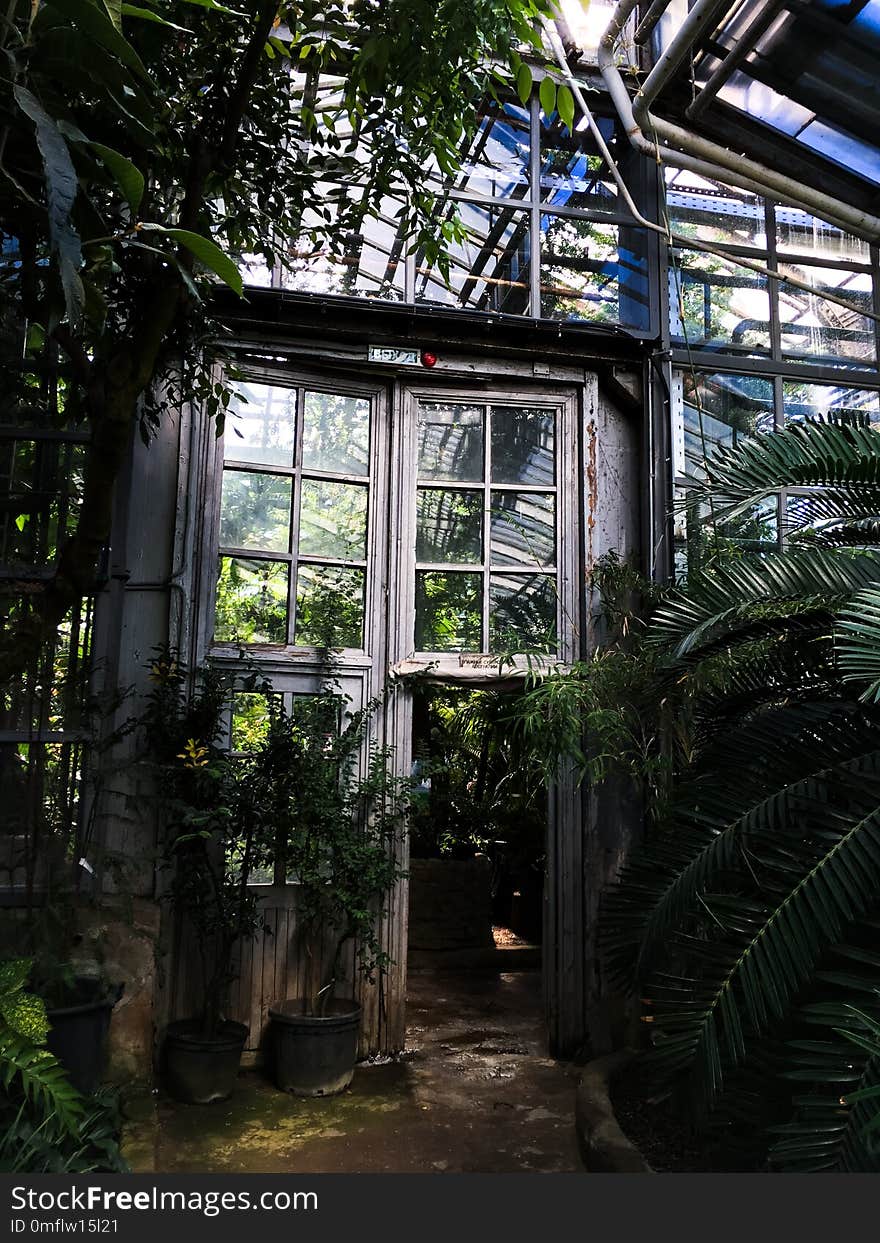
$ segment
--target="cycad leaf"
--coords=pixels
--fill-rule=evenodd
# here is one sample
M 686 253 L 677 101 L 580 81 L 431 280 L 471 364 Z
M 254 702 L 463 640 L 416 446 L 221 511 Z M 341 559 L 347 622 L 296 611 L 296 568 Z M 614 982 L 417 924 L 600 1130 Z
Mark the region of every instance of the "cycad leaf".
M 835 630 L 835 649 L 838 663 L 845 681 L 861 683 L 864 688 L 861 696 L 863 700 L 874 702 L 880 701 L 880 582 L 856 593 L 841 611 Z

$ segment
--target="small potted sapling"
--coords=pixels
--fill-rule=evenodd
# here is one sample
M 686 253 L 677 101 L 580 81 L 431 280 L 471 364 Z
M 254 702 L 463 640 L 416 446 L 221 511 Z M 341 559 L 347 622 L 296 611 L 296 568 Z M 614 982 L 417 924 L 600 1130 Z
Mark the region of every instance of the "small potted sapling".
M 166 897 L 189 926 L 201 966 L 201 1006 L 191 1017 L 168 1024 L 164 1049 L 166 1083 L 173 1096 L 188 1103 L 204 1103 L 229 1098 L 234 1088 L 248 1029 L 225 1015 L 230 985 L 238 975 L 235 953 L 238 942 L 253 936 L 262 923 L 258 892 L 249 883 L 256 869 L 265 866 L 264 821 L 250 814 L 251 806 L 238 763 L 217 746 L 222 711 L 230 690 L 212 670 L 205 671 L 193 696 L 186 702 L 182 672 L 170 653 L 162 653 L 151 665 L 153 688 L 146 716 L 146 732 L 153 756 L 158 761 L 163 820 L 163 867 L 168 877 Z
M 300 1096 L 325 1096 L 342 1091 L 353 1078 L 362 1007 L 351 996 L 337 996 L 345 949 L 353 943 L 355 971 L 372 984 L 391 962 L 379 942 L 378 921 L 382 900 L 401 873 L 395 858 L 394 843 L 404 828 L 410 780 L 391 776 L 389 750 L 367 746 L 368 725 L 378 700 L 344 720 L 345 703 L 335 683 L 327 681 L 320 694 L 299 699 L 290 713 L 276 706 L 271 709 L 266 735 L 252 761 L 263 774 L 278 834 L 277 845 L 287 878 L 297 886 L 296 912 L 299 948 L 307 986 L 302 996 L 276 1000 L 270 1008 L 270 1040 L 276 1086 Z

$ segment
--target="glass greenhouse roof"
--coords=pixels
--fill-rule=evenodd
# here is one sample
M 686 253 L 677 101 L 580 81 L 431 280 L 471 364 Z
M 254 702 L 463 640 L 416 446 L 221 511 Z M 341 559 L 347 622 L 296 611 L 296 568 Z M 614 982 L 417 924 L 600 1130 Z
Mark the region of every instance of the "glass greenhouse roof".
M 782 6 L 740 66 L 732 72 L 718 92 L 718 100 L 842 170 L 880 186 L 880 0 L 815 0 L 807 5 L 790 3 Z M 714 38 L 706 40 L 693 68 L 696 87 L 704 87 L 754 21 L 758 6 L 740 5 L 732 18 L 719 28 Z

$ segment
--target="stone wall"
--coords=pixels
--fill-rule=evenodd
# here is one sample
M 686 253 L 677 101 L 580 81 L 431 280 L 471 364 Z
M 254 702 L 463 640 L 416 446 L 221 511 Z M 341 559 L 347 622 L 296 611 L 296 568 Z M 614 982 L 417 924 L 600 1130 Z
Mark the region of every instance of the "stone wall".
M 480 857 L 468 860 L 438 859 L 411 859 L 409 866 L 409 948 L 419 950 L 437 950 L 493 946 L 490 880 L 490 866 L 487 859 Z
M 84 911 L 81 916 L 82 950 L 84 958 L 91 948 L 103 974 L 111 984 L 124 986 L 123 992 L 112 1013 L 108 1041 L 106 1078 L 113 1083 L 129 1086 L 134 1082 L 147 1083 L 152 1081 L 154 1037 L 154 1001 L 156 986 L 156 953 L 159 931 L 159 908 L 156 903 L 145 899 L 120 900 Z

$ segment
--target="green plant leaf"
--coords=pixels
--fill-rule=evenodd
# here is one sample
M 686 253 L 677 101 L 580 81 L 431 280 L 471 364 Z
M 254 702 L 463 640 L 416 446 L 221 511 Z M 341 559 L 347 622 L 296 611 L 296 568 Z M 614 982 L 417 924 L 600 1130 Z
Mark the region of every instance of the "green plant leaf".
M 100 143 L 92 142 L 91 146 L 98 154 L 117 182 L 134 215 L 136 214 L 142 200 L 145 186 L 144 176 L 132 162 L 115 150 Z
M 22 989 L 26 983 L 32 966 L 32 960 L 28 958 L 20 958 L 0 963 L 0 998 L 5 997 Z
M 66 142 L 55 123 L 32 93 L 18 84 L 12 91 L 21 110 L 34 122 L 38 146 L 43 164 L 51 245 L 57 256 L 68 318 L 73 326 L 79 325 L 82 315 L 84 296 L 79 270 L 82 261 L 81 244 L 70 218 L 78 187 L 77 177 Z
M 570 134 L 574 132 L 575 103 L 574 96 L 569 86 L 564 83 L 558 87 L 556 100 L 560 118 L 569 130 Z
M 527 63 L 521 63 L 517 72 L 516 85 L 517 93 L 523 105 L 528 105 L 532 90 L 532 76 L 530 68 Z
M 234 262 L 211 240 L 193 232 L 177 228 L 170 228 L 150 223 L 144 223 L 138 228 L 145 231 L 157 232 L 169 237 L 190 251 L 202 265 L 212 271 L 240 296 L 243 296 L 243 278 Z
M 149 74 L 135 49 L 115 27 L 103 8 L 87 0 L 47 0 L 46 8 L 56 10 L 71 20 L 84 35 L 97 41 L 146 82 L 150 81 Z
M 555 80 L 546 75 L 541 81 L 539 89 L 539 98 L 542 109 L 546 118 L 549 119 L 556 109 L 557 97 L 557 86 Z
M 49 1029 L 49 1025 L 43 1000 L 32 993 L 18 992 L 10 996 L 0 999 L 0 1015 L 12 1031 L 35 1044 L 44 1044 Z
M 148 21 L 174 30 L 191 37 L 194 32 L 187 28 L 168 20 L 152 10 L 126 3 L 122 3 L 121 8 L 122 15 Z
M 104 7 L 115 29 L 122 34 L 122 12 L 124 7 L 120 0 L 103 0 Z

